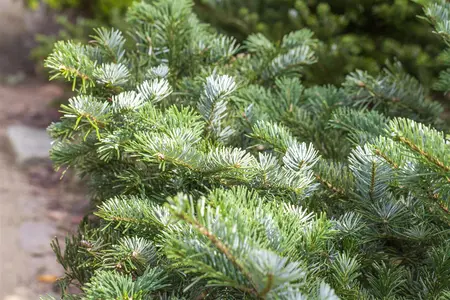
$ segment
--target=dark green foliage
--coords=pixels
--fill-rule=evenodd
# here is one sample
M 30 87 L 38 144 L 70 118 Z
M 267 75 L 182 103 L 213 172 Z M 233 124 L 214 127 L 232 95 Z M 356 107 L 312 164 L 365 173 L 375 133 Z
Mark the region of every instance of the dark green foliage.
M 93 201 L 98 207 L 95 220 L 82 223 L 78 236 L 68 238 L 63 254 L 57 240 L 52 244 L 67 275 L 61 279 L 64 299 L 447 299 L 450 292 L 449 205 L 450 151 L 444 125 L 439 118 L 441 107 L 428 99 L 425 89 L 397 63 L 376 75 L 356 71 L 347 76 L 342 86 L 304 86 L 299 77 L 317 62 L 315 51 L 318 42 L 307 29 L 290 33 L 278 45 L 260 34 L 253 34 L 239 46 L 234 39 L 217 33 L 196 18 L 189 0 L 161 0 L 134 3 L 126 15 L 131 37 L 116 30 L 98 29 L 93 43 L 59 42 L 45 63 L 54 77 L 71 81 L 77 95 L 62 106 L 63 118 L 48 128 L 55 141 L 50 155 L 57 167 L 73 167 L 91 187 Z M 429 20 L 448 20 L 449 6 L 443 2 L 425 11 Z M 83 289 L 83 295 L 67 295 L 64 287 L 75 283 Z M 434 22 L 434 26 L 445 39 L 450 32 Z
M 307 69 L 306 78 L 308 84 L 341 83 L 346 75 L 356 69 L 363 69 L 373 74 L 381 70 L 386 61 L 396 57 L 404 64 L 408 71 L 419 77 L 424 84 L 429 85 L 439 69 L 439 65 L 434 58 L 441 46 L 439 40 L 430 34 L 430 28 L 416 16 L 422 13 L 421 5 L 408 0 L 384 1 L 365 0 L 361 1 L 337 0 L 331 1 L 311 0 L 272 0 L 256 1 L 226 0 L 222 1 L 210 0 L 196 0 L 196 8 L 201 18 L 215 25 L 218 29 L 233 35 L 240 39 L 244 39 L 253 32 L 260 32 L 274 40 L 281 40 L 284 34 L 303 28 L 310 28 L 322 42 L 317 50 L 319 61 L 315 66 Z

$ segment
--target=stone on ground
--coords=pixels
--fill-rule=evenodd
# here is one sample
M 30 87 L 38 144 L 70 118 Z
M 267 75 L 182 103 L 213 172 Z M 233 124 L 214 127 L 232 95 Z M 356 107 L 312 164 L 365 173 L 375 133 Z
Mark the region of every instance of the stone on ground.
M 6 296 L 4 299 L 5 300 L 31 300 L 33 297 L 34 296 L 32 291 L 25 287 L 17 287 L 14 291 L 14 293 Z
M 16 164 L 23 165 L 38 161 L 49 160 L 49 152 L 51 148 L 51 140 L 45 129 L 38 129 L 21 125 L 13 125 L 7 128 L 7 137 L 15 154 Z
M 48 223 L 42 222 L 24 222 L 19 229 L 19 239 L 23 250 L 32 255 L 41 255 L 46 253 L 51 252 L 50 242 L 56 233 L 56 228 Z

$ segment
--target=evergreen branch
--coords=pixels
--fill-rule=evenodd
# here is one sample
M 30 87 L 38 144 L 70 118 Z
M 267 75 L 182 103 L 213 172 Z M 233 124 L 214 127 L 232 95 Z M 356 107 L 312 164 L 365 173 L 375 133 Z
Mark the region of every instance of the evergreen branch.
M 379 149 L 375 149 L 375 154 L 381 157 L 393 167 L 393 168 L 398 169 L 399 167 L 399 165 L 395 162 Z
M 392 172 L 389 166 L 376 156 L 373 153 L 372 148 L 371 150 L 367 144 L 363 147 L 358 146 L 352 153 L 349 158 L 350 168 L 354 173 L 356 182 L 356 187 L 359 191 L 362 200 L 366 197 L 375 202 L 377 201 L 386 195 L 388 188 L 388 182 L 391 180 Z
M 414 155 L 412 155 L 407 147 L 395 140 L 385 136 L 378 136 L 380 137 L 371 140 L 370 146 L 373 150 L 375 155 L 377 155 L 382 158 L 388 163 L 395 169 L 399 170 L 407 164 L 415 161 Z
M 291 132 L 284 126 L 265 121 L 257 121 L 255 125 L 252 128 L 253 132 L 250 136 L 253 138 L 258 139 L 265 142 L 270 145 L 276 150 L 282 153 L 285 153 L 290 145 L 294 144 L 295 140 L 292 136 Z
M 89 56 L 88 48 L 82 45 L 74 43 L 70 41 L 66 42 L 61 41 L 55 44 L 53 53 L 45 60 L 45 66 L 50 69 L 52 74 L 55 74 L 50 78 L 53 79 L 61 77 L 73 82 L 72 89 L 75 90 L 77 83 L 77 78 L 81 78 L 81 91 L 86 92 L 87 89 L 95 86 L 92 76 L 96 66 L 96 62 L 91 60 Z
M 169 214 L 167 209 L 157 206 L 154 202 L 133 196 L 127 197 L 116 197 L 108 200 L 101 204 L 98 210 L 95 214 L 97 216 L 108 222 L 115 223 L 118 225 L 125 225 L 125 227 L 135 226 L 137 228 L 160 228 L 169 225 Z
M 390 130 L 393 138 L 410 149 L 414 153 L 415 153 L 426 162 L 437 169 L 442 172 L 446 180 L 450 182 L 448 175 L 450 171 L 450 167 L 445 164 L 449 159 L 449 147 L 446 143 L 443 133 L 419 123 L 404 119 L 395 119 L 390 122 Z M 428 135 L 425 140 L 424 135 Z
M 297 172 L 303 170 L 309 170 L 314 167 L 314 165 L 318 162 L 319 158 L 318 153 L 314 148 L 311 143 L 307 148 L 306 143 L 297 144 L 297 143 L 292 145 L 288 148 L 284 157 L 283 158 L 284 163 L 289 169 Z
M 91 36 L 96 44 L 102 48 L 106 54 L 112 61 L 112 62 L 116 64 L 120 62 L 123 58 L 125 54 L 124 45 L 125 43 L 125 39 L 122 34 L 119 30 L 112 29 L 112 30 L 104 28 L 96 28 L 94 30 L 96 34 L 95 36 Z
M 274 275 L 272 274 L 268 274 L 267 277 L 267 283 L 263 290 L 260 292 L 258 296 L 264 299 L 266 296 L 271 290 L 273 286 Z
M 208 131 L 221 132 L 221 122 L 227 115 L 227 100 L 231 94 L 236 90 L 236 83 L 232 77 L 226 75 L 218 76 L 214 74 L 206 78 L 206 82 L 204 86 L 204 92 L 198 104 L 198 109 L 205 119 L 208 125 Z
M 345 194 L 344 190 L 334 186 L 329 182 L 325 180 L 318 174 L 314 174 L 315 178 L 323 185 L 327 187 L 329 189 L 334 193 L 341 194 L 341 195 L 345 195 Z
M 287 53 L 278 55 L 271 61 L 269 66 L 264 69 L 262 75 L 265 80 L 293 72 L 296 73 L 300 71 L 304 66 L 316 63 L 317 61 L 315 54 L 311 47 L 306 45 L 305 45 L 290 49 Z
M 109 87 L 123 86 L 128 82 L 130 75 L 129 71 L 125 65 L 121 64 L 109 63 L 111 64 L 103 64 L 95 69 L 93 73 L 93 77 L 95 77 L 99 83 L 103 84 Z
M 397 139 L 401 142 L 407 146 L 412 150 L 417 153 L 431 163 L 435 165 L 441 169 L 446 172 L 450 172 L 450 167 L 447 166 L 437 158 L 432 156 L 430 153 L 424 151 L 416 145 L 410 140 L 404 137 L 398 137 Z M 448 179 L 449 181 L 450 183 L 450 179 Z
M 138 90 L 145 100 L 154 103 L 158 102 L 169 96 L 172 92 L 172 89 L 167 80 L 163 78 L 159 79 L 154 79 L 150 81 L 145 81 L 140 85 L 138 86 Z
M 222 253 L 223 253 L 230 262 L 248 279 L 252 282 L 252 276 L 232 253 L 230 249 L 211 232 L 197 220 L 188 216 L 188 215 L 180 211 L 171 210 L 177 218 L 184 221 L 194 227 L 198 232 L 204 236 Z M 244 291 L 252 294 L 257 295 L 257 291 L 253 288 L 240 287 Z
M 314 175 L 317 180 L 325 187 L 333 192 L 343 196 L 347 196 L 348 192 L 354 189 L 354 179 L 352 175 L 347 166 L 341 163 L 338 163 L 321 158 L 318 163 L 314 169 Z
M 198 230 L 198 232 L 208 238 L 214 246 L 226 256 L 232 263 L 236 267 L 251 281 L 251 276 L 249 272 L 245 270 L 244 266 L 238 262 L 237 258 L 233 256 L 229 248 L 224 244 L 205 227 L 198 222 L 189 218 L 184 215 L 180 214 L 176 214 L 177 217 L 185 221 L 191 225 Z M 245 292 L 253 294 L 257 293 L 255 289 L 250 288 L 240 287 Z

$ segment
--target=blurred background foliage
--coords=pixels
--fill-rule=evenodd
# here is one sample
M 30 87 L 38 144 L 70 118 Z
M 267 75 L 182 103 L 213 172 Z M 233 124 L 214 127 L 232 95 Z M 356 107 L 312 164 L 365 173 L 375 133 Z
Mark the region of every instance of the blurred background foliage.
M 424 85 L 429 85 L 440 67 L 435 58 L 442 46 L 437 37 L 430 33 L 431 29 L 426 23 L 417 17 L 422 13 L 422 6 L 418 3 L 408 0 L 335 0 L 331 1 L 311 0 L 221 0 L 196 0 L 197 9 L 205 20 L 240 39 L 257 30 L 274 40 L 279 40 L 283 34 L 304 27 L 309 27 L 322 42 L 318 49 L 319 63 L 311 66 L 306 79 L 314 84 L 341 83 L 344 76 L 355 69 L 363 69 L 373 73 L 377 73 L 387 60 L 395 57 L 400 60 L 408 71 L 418 77 Z
M 29 9 L 34 10 L 44 7 L 51 12 L 49 15 L 55 15 L 55 22 L 59 28 L 58 33 L 53 35 L 45 34 L 38 34 L 36 37 L 37 46 L 31 52 L 31 59 L 36 62 L 36 68 L 38 73 L 45 73 L 43 66 L 43 61 L 50 53 L 55 42 L 61 40 L 73 40 L 81 42 L 88 42 L 89 36 L 94 33 L 93 29 L 104 26 L 113 26 L 122 30 L 127 30 L 121 26 L 125 12 L 134 0 L 24 0 Z
M 76 9 L 80 12 L 86 15 L 99 20 L 105 21 L 109 21 L 111 17 L 115 15 L 119 12 L 124 13 L 133 1 L 134 0 L 25 0 L 27 5 L 31 9 L 38 9 L 40 5 L 44 4 L 52 9 L 62 11 L 69 9 Z
M 235 36 L 238 40 L 242 40 L 251 33 L 260 32 L 275 41 L 279 41 L 282 36 L 291 31 L 306 27 L 310 28 L 321 41 L 316 50 L 320 60 L 306 71 L 304 81 L 305 85 L 333 83 L 337 84 L 342 82 L 347 74 L 356 69 L 362 69 L 374 74 L 380 71 L 387 60 L 398 59 L 409 73 L 413 74 L 426 86 L 430 86 L 440 69 L 439 60 L 435 59 L 443 45 L 436 36 L 430 33 L 431 29 L 427 23 L 416 16 L 422 14 L 422 2 L 431 0 L 334 0 L 330 1 L 310 0 L 194 0 L 195 9 L 200 19 L 210 23 L 223 32 Z M 124 30 L 123 14 L 132 0 L 26 0 L 31 10 L 43 4 L 61 13 L 57 19 L 61 29 L 58 36 L 37 36 L 38 45 L 32 52 L 33 59 L 40 62 L 49 54 L 55 41 L 61 39 L 72 39 L 86 42 L 92 32 L 92 28 L 107 25 Z M 66 10 L 76 10 L 79 18 L 71 19 L 66 16 Z

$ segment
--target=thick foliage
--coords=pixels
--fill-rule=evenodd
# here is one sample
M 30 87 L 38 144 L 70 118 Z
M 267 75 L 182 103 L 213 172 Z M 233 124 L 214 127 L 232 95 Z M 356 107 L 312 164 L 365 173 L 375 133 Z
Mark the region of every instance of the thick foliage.
M 423 87 L 396 62 L 375 76 L 358 70 L 347 76 L 343 85 L 304 87 L 299 79 L 305 68 L 316 63 L 315 47 L 317 43 L 310 31 L 305 29 L 285 35 L 277 45 L 261 34 L 252 34 L 240 47 L 234 39 L 217 33 L 198 21 L 188 0 L 159 0 L 133 4 L 126 15 L 132 37 L 125 37 L 119 30 L 97 29 L 92 43 L 58 42 L 46 63 L 54 77 L 71 81 L 77 94 L 62 106 L 63 119 L 48 128 L 54 142 L 51 156 L 56 166 L 75 168 L 91 187 L 97 219 L 81 224 L 79 234 L 66 239 L 66 249 L 62 251 L 56 239 L 52 245 L 67 274 L 60 281 L 65 299 L 448 299 L 450 292 L 450 213 L 450 148 L 439 118 L 442 108 L 428 99 Z M 443 20 L 448 20 L 449 4 L 427 7 L 426 15 L 444 39 L 449 36 Z M 66 287 L 71 284 L 80 285 L 83 295 L 68 295 Z M 442 84 L 449 78 L 443 73 Z
M 427 3 L 431 0 L 413 1 L 403 0 L 391 1 L 383 0 L 379 1 L 369 0 L 360 1 L 338 0 L 330 1 L 312 0 L 266 0 L 262 1 L 246 0 L 196 0 L 193 8 L 201 20 L 212 23 L 219 31 L 235 37 L 241 42 L 251 34 L 260 32 L 275 42 L 280 41 L 289 32 L 305 28 L 309 28 L 321 42 L 317 46 L 316 53 L 320 60 L 314 67 L 306 68 L 304 81 L 307 85 L 318 84 L 341 84 L 346 75 L 356 69 L 363 69 L 374 75 L 382 69 L 387 60 L 399 59 L 407 70 L 419 78 L 423 84 L 429 87 L 434 80 L 441 65 L 434 59 L 441 46 L 440 41 L 431 34 L 429 25 L 417 18 L 421 11 L 421 5 L 415 2 Z M 74 8 L 80 10 L 84 18 L 77 19 L 75 29 L 72 24 L 60 20 L 63 29 L 57 37 L 40 35 L 38 38 L 39 46 L 33 50 L 33 58 L 39 63 L 49 54 L 55 39 L 76 39 L 84 43 L 94 27 L 101 26 L 113 26 L 124 30 L 128 29 L 122 21 L 125 8 L 133 2 L 129 0 L 111 1 L 99 0 L 68 0 L 62 1 L 44 0 L 53 8 Z M 37 1 L 26 0 L 33 4 Z

